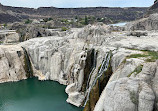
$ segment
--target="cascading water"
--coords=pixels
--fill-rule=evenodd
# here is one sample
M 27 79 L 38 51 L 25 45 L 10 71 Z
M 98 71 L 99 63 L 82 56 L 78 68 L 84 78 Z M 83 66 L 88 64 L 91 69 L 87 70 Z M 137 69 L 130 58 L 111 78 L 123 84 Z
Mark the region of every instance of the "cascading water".
M 104 58 L 100 70 L 99 71 L 96 78 L 95 78 L 95 80 L 93 81 L 92 85 L 89 88 L 87 88 L 87 92 L 86 93 L 87 96 L 86 96 L 86 101 L 85 101 L 84 108 L 86 105 L 89 99 L 90 93 L 92 88 L 94 87 L 98 79 L 102 76 L 103 72 L 107 71 L 110 62 L 110 58 L 111 58 L 111 52 L 108 52 L 105 54 L 105 58 Z M 93 75 L 91 73 L 93 73 L 92 71 L 94 70 L 91 71 L 90 75 Z M 95 69 L 94 69 L 95 70 Z
M 25 48 L 23 46 L 22 48 L 24 51 L 24 60 L 25 64 L 24 68 L 27 74 L 25 75 L 29 78 L 33 77 L 33 71 L 31 62 L 28 54 Z
M 91 78 L 91 76 L 96 68 L 96 63 L 97 53 L 94 49 L 94 53 L 92 54 L 94 54 L 93 59 L 93 66 L 88 78 L 88 80 L 86 86 L 86 91 L 89 87 L 89 83 Z

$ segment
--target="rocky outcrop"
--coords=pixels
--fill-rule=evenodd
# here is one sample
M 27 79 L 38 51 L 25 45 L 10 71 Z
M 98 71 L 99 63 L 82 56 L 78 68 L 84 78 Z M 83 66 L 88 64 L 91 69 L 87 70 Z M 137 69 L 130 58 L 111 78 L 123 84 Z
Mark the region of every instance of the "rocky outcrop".
M 105 110 L 110 111 L 121 111 L 125 110 L 132 111 L 156 111 L 155 108 L 157 109 L 156 103 L 155 100 L 157 96 L 155 95 L 157 92 L 158 91 L 154 89 L 154 86 L 157 85 L 154 80 L 157 74 L 157 62 L 155 63 L 150 63 L 144 64 L 144 66 L 141 72 L 135 76 L 119 78 L 120 79 L 115 79 L 115 81 L 111 82 L 110 81 L 104 90 L 101 97 L 96 106 L 94 111 L 101 111 Z M 100 104 L 98 104 L 102 101 L 104 103 Z M 102 105 L 104 106 L 101 106 Z
M 131 31 L 133 32 L 130 32 L 126 35 L 129 36 L 137 36 L 135 37 L 147 36 L 148 35 L 147 32 L 135 31 Z
M 127 36 L 127 32 L 112 32 L 111 27 L 101 24 L 95 25 L 89 25 L 86 27 L 79 30 L 74 30 L 74 32 L 68 36 L 62 37 L 54 37 L 56 36 L 48 37 L 44 37 L 31 39 L 20 44 L 19 45 L 26 48 L 27 51 L 35 68 L 39 73 L 35 75 L 38 76 L 40 80 L 52 80 L 57 81 L 62 84 L 68 85 L 65 91 L 69 95 L 67 101 L 68 102 L 77 106 L 85 106 L 86 110 L 85 111 L 93 110 L 104 88 L 109 81 L 113 81 L 117 78 L 128 76 L 131 73 L 140 65 L 145 62 L 145 59 L 130 58 L 126 60 L 125 64 L 121 64 L 127 56 L 133 54 L 142 54 L 141 51 L 125 49 L 124 48 L 135 48 L 143 50 L 151 50 L 158 51 L 157 41 L 157 37 L 153 36 L 153 33 L 148 33 L 148 37 L 147 35 L 144 39 L 144 36 L 138 38 L 131 36 Z M 113 56 L 109 65 L 102 64 L 108 62 L 106 54 L 111 50 Z M 100 71 L 103 73 L 98 73 L 101 67 L 103 67 L 107 70 Z M 95 99 L 93 95 L 97 95 Z
M 145 18 L 132 22 L 131 22 L 127 24 L 125 29 L 128 30 L 158 30 L 158 15 L 156 12 L 155 14 L 151 14 L 149 17 Z
M 20 42 L 19 41 L 19 37 L 18 32 L 17 34 L 15 30 L 1 30 L 0 33 L 0 44 L 14 43 Z
M 153 51 L 158 51 L 157 39 L 157 32 L 148 31 L 148 36 L 134 37 L 136 36 L 127 36 L 128 31 L 120 31 L 116 32 L 109 26 L 98 23 L 100 24 L 90 25 L 80 29 L 72 29 L 72 33 L 67 36 L 59 37 L 55 36 L 35 38 L 26 41 L 21 43 L 16 46 L 1 46 L 2 53 L 0 52 L 4 57 L 2 58 L 10 58 L 6 63 L 4 59 L 0 59 L 2 63 L 13 64 L 13 67 L 10 68 L 3 71 L 1 75 L 5 75 L 5 81 L 15 81 L 29 77 L 36 76 L 41 80 L 52 80 L 57 81 L 62 84 L 67 85 L 67 87 L 65 90 L 68 95 L 67 102 L 77 106 L 83 106 L 85 107 L 84 111 L 116 111 L 126 110 L 133 111 L 141 111 L 146 110 L 150 111 L 154 108 L 157 108 L 157 102 L 155 102 L 157 97 L 157 75 L 157 63 L 148 63 L 150 59 L 150 61 L 155 61 L 157 58 L 157 53 Z M 22 75 L 17 77 L 18 79 L 10 78 L 12 79 L 7 79 L 9 70 L 13 71 L 16 78 L 16 75 Z M 140 50 L 151 50 L 149 51 L 138 51 Z M 3 54 L 4 52 L 8 52 L 7 54 Z M 11 59 L 15 57 L 15 60 Z M 20 70 L 19 72 L 14 70 Z M 8 73 L 3 74 L 6 71 Z
M 151 6 L 147 12 L 148 16 L 150 14 L 157 13 L 158 9 L 158 1 L 156 0 L 155 0 L 153 5 Z
M 27 62 L 26 56 L 27 56 L 24 52 L 24 51 L 21 47 L 13 45 L 1 45 L 0 48 L 0 70 L 1 68 L 0 73 L 0 83 L 4 82 L 8 82 L 17 81 L 24 79 L 27 79 L 27 75 L 29 75 L 27 65 L 28 65 Z M 31 67 L 30 65 L 29 67 Z
M 67 30 L 69 31 L 62 31 L 59 29 L 54 30 L 56 29 L 47 29 L 43 28 L 40 26 L 34 24 L 30 24 L 26 25 L 28 24 L 18 23 L 14 23 L 14 25 L 13 23 L 9 29 L 12 30 L 16 30 L 18 33 L 20 37 L 19 40 L 21 42 L 28 40 L 32 38 L 42 37 L 53 36 L 57 36 L 61 37 L 71 34 L 71 31 Z

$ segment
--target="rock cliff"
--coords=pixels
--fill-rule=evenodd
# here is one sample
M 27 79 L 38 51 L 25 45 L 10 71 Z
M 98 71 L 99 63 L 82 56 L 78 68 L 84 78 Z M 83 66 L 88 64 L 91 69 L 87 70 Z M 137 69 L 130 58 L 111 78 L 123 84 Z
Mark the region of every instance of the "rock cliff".
M 27 79 L 30 75 L 30 74 L 34 72 L 28 72 L 31 71 L 31 68 L 28 67 L 32 67 L 31 64 L 27 63 L 29 62 L 29 58 L 27 58 L 28 56 L 25 52 L 22 47 L 14 45 L 1 45 L 0 48 L 0 70 L 1 68 L 0 73 L 0 83 L 5 82 L 9 82 L 18 81 L 23 79 Z
M 158 24 L 157 26 L 158 22 L 157 19 L 158 21 L 157 17 L 158 19 L 158 15 L 156 12 L 155 14 L 151 14 L 149 17 L 145 18 L 132 22 L 131 22 L 126 25 L 126 30 L 158 30 Z
M 145 12 L 148 9 L 146 8 L 139 8 L 135 7 L 127 8 L 121 8 L 113 7 L 115 8 L 102 7 L 76 8 L 64 8 L 46 7 L 41 7 L 37 9 L 29 8 L 18 7 L 4 6 L 1 3 L 0 5 L 0 23 L 5 23 L 19 21 L 24 19 L 33 18 L 46 18 L 51 17 L 68 18 L 73 18 L 76 16 L 83 17 L 88 16 L 92 16 L 104 18 L 106 17 L 110 18 L 114 20 L 127 21 L 134 20 L 142 17 Z M 11 19 L 8 19 L 9 18 Z
M 158 9 L 158 1 L 156 0 L 155 0 L 153 5 L 147 10 L 146 16 L 143 16 L 145 17 L 139 20 L 134 21 L 127 24 L 126 29 L 127 30 L 158 30 L 158 28 L 157 24 L 158 24 L 157 22 L 158 18 L 157 20 L 158 16 L 158 13 L 157 15 Z
M 18 43 L 20 38 L 18 32 L 17 34 L 15 30 L 1 30 L 0 33 L 0 44 L 14 43 Z
M 157 13 L 158 9 L 158 1 L 156 0 L 154 2 L 154 3 L 149 9 L 147 13 L 148 14 L 150 14 Z
M 158 42 L 157 32 L 153 31 L 147 31 L 147 36 L 143 35 L 139 37 L 131 35 L 128 35 L 129 31 L 123 31 L 119 28 L 116 32 L 116 27 L 108 26 L 100 23 L 93 25 L 89 25 L 83 28 L 77 29 L 72 29 L 72 33 L 62 37 L 55 36 L 36 38 L 31 39 L 16 45 L 8 46 L 10 45 L 2 45 L 0 48 L 2 57 L 0 60 L 3 63 L 1 67 L 7 66 L 9 68 L 2 70 L 2 77 L 1 82 L 14 81 L 25 79 L 32 76 L 37 76 L 41 80 L 52 80 L 57 81 L 62 84 L 67 85 L 67 87 L 65 90 L 68 95 L 67 102 L 77 106 L 85 106 L 84 111 L 122 111 L 126 110 L 133 111 L 156 111 L 157 107 L 157 66 L 157 62 L 155 62 L 158 58 L 158 46 L 157 42 Z M 8 70 L 11 71 L 11 77 L 9 80 L 9 74 Z

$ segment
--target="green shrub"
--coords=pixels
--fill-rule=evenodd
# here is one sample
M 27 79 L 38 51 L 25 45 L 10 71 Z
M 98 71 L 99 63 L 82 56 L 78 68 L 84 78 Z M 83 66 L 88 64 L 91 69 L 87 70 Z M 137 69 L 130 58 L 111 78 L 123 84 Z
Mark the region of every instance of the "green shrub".
M 67 31 L 69 29 L 65 27 L 62 27 L 61 30 L 63 31 Z
M 44 22 L 47 22 L 53 20 L 52 18 L 46 18 L 45 17 Z
M 143 54 L 132 54 L 126 57 L 129 58 L 136 58 L 143 57 L 147 57 L 149 55 Z
M 126 57 L 129 58 L 137 58 L 142 57 L 146 57 L 148 58 L 144 61 L 149 62 L 155 62 L 158 58 L 158 52 L 154 51 L 149 51 L 141 50 L 145 53 L 141 54 L 133 54 Z
M 32 20 L 28 19 L 25 21 L 25 24 L 31 24 L 32 22 Z
M 145 60 L 148 62 L 155 62 L 158 58 L 158 52 L 152 51 L 148 51 L 148 55 L 151 56 L 147 59 Z
M 7 27 L 7 24 L 5 22 L 4 27 Z

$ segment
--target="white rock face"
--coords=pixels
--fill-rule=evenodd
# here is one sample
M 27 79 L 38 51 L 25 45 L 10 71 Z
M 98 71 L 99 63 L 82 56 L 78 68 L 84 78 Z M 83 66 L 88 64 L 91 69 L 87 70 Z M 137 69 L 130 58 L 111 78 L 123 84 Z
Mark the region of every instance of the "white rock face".
M 135 77 L 128 78 L 128 77 L 121 78 L 114 81 L 108 83 L 101 95 L 100 99 L 97 104 L 94 111 L 135 111 L 153 111 L 156 95 L 154 94 L 155 90 L 152 88 L 153 86 L 152 84 L 156 85 L 158 84 L 151 82 L 155 79 L 157 72 L 156 72 L 158 64 L 156 63 L 146 63 L 148 64 L 144 64 L 144 66 L 141 72 Z M 98 104 L 102 102 L 104 103 L 100 104 Z
M 67 102 L 77 106 L 81 106 L 87 95 L 89 90 L 97 76 L 99 68 L 107 56 L 104 56 L 111 50 L 113 55 L 111 59 L 111 64 L 113 73 L 98 102 L 95 107 L 95 111 L 152 111 L 154 102 L 158 94 L 158 87 L 157 76 L 158 74 L 156 70 L 154 70 L 157 66 L 155 62 L 154 65 L 149 64 L 144 66 L 143 71 L 135 77 L 134 71 L 136 67 L 145 63 L 144 59 L 140 58 L 125 58 L 132 54 L 141 54 L 142 51 L 135 50 L 131 50 L 128 48 L 143 50 L 151 50 L 158 51 L 158 41 L 157 32 L 148 32 L 148 36 L 137 37 L 127 36 L 127 31 L 121 32 L 111 32 L 111 27 L 101 24 L 95 25 L 88 25 L 87 27 L 80 29 L 73 29 L 73 33 L 68 36 L 58 37 L 55 36 L 49 37 L 34 38 L 19 44 L 16 46 L 0 46 L 0 58 L 0 64 L 1 69 L 0 76 L 0 82 L 14 81 L 26 79 L 26 73 L 24 69 L 24 53 L 21 46 L 26 49 L 30 57 L 34 72 L 34 76 L 39 77 L 39 80 L 52 80 L 57 81 L 62 84 L 67 85 L 66 92 L 68 96 Z M 130 78 L 126 77 L 132 73 Z M 21 53 L 20 55 L 19 50 Z
M 74 66 L 75 68 L 75 64 L 79 64 L 80 65 L 85 63 L 82 63 L 82 57 L 80 56 L 84 55 L 82 53 L 84 52 L 83 47 L 84 49 L 84 43 L 73 44 L 75 43 L 74 39 L 73 41 L 69 41 L 65 39 L 57 37 L 49 37 L 47 38 L 38 38 L 32 39 L 21 44 L 19 45 L 21 45 L 27 49 L 33 63 L 36 69 L 41 71 L 42 73 L 45 77 L 45 79 L 48 78 L 51 80 L 54 80 L 66 85 L 68 81 L 67 82 L 67 78 L 71 72 L 70 73 L 70 68 Z M 83 67 L 84 69 L 84 66 L 81 66 L 81 68 Z M 81 60 L 79 59 L 81 58 Z M 82 78 L 81 80 L 83 80 Z
M 69 96 L 67 100 L 67 102 L 72 104 L 78 107 L 82 105 L 80 104 L 84 101 L 85 97 L 83 93 L 81 93 L 77 92 L 76 87 L 76 83 L 74 83 L 69 85 L 68 85 L 66 89 L 65 90 L 66 92 Z
M 1 47 L 0 45 L 0 83 L 4 82 L 17 81 L 28 78 L 26 77 L 26 73 L 24 67 L 25 67 L 24 58 L 24 52 L 22 48 L 18 46 L 11 45 L 7 46 L 2 45 Z
M 157 45 L 158 37 L 157 35 L 158 33 L 156 33 L 153 31 L 150 32 L 148 32 L 148 36 L 137 37 L 131 36 L 126 36 L 124 39 L 122 36 L 122 39 L 118 41 L 113 41 L 108 44 L 111 45 L 114 47 L 120 47 L 133 49 L 146 50 L 158 51 L 158 43 Z
M 70 85 L 70 86 L 75 83 L 75 90 L 71 91 L 71 87 L 68 86 L 67 91 L 69 95 L 69 99 L 67 101 L 77 106 L 80 106 L 84 99 L 84 94 L 80 94 L 82 93 L 81 89 L 84 81 L 84 71 L 86 63 L 85 64 L 87 57 L 87 52 L 86 45 L 84 42 L 80 42 L 76 43 L 76 41 L 72 39 L 67 39 L 56 37 L 49 37 L 45 38 L 35 38 L 20 44 L 18 45 L 25 47 L 27 50 L 31 58 L 32 62 L 34 65 L 35 69 L 41 71 L 40 75 L 36 74 L 36 76 L 38 76 L 40 80 L 53 80 L 65 85 Z M 78 98 L 77 100 L 72 98 Z
M 19 37 L 18 32 L 17 34 L 15 30 L 3 30 L 1 31 L 0 32 L 0 42 L 5 44 L 10 43 L 15 43 L 19 42 Z
M 93 25 L 90 25 L 82 29 L 74 29 L 74 33 L 66 37 L 50 37 L 34 38 L 20 44 L 18 45 L 25 47 L 29 54 L 33 64 L 35 68 L 39 73 L 35 75 L 38 76 L 40 80 L 53 80 L 57 81 L 62 84 L 68 85 L 65 92 L 69 95 L 67 102 L 68 102 L 77 106 L 81 106 L 82 103 L 87 93 L 88 89 L 85 91 L 81 91 L 84 81 L 85 78 L 87 82 L 86 85 L 91 86 L 97 75 L 99 66 L 101 65 L 106 53 L 111 50 L 112 50 L 113 55 L 111 63 L 113 71 L 113 75 L 110 79 L 109 83 L 113 81 L 119 80 L 121 78 L 126 77 L 133 72 L 135 68 L 145 61 L 142 59 L 133 58 L 127 59 L 125 64 L 121 64 L 126 57 L 131 54 L 139 54 L 143 52 L 139 51 L 126 49 L 124 48 L 132 48 L 152 50 L 158 51 L 157 41 L 157 37 L 150 32 L 148 37 L 141 37 L 139 38 L 135 37 L 127 36 L 127 32 L 111 32 L 109 27 L 101 24 L 97 26 Z M 86 61 L 89 57 L 87 51 L 93 49 L 97 52 L 96 61 L 96 68 L 92 72 L 90 77 L 91 68 L 88 74 L 84 72 L 86 67 Z M 103 103 L 105 96 L 103 94 L 98 102 L 102 108 L 104 107 Z M 88 75 L 88 78 L 85 77 Z M 100 111 L 102 110 L 97 110 Z

